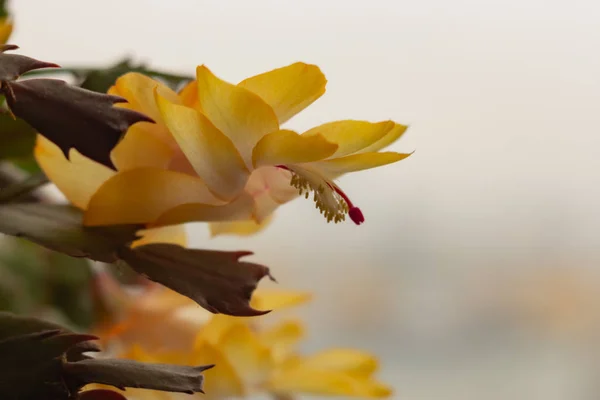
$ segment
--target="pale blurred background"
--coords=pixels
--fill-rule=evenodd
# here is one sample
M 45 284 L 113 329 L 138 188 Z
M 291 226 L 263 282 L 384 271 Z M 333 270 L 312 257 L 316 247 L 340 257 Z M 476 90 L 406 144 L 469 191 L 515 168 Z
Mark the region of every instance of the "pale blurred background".
M 204 226 L 193 226 L 197 246 L 254 250 L 254 260 L 270 265 L 282 287 L 313 290 L 316 300 L 305 311 L 311 332 L 307 351 L 333 345 L 359 347 L 378 353 L 383 363 L 382 378 L 394 384 L 398 399 L 483 400 L 502 399 L 591 400 L 600 398 L 599 374 L 600 304 L 599 192 L 600 164 L 600 1 L 507 0 L 499 1 L 436 0 L 402 1 L 249 0 L 237 1 L 162 0 L 68 1 L 12 0 L 17 29 L 11 41 L 32 57 L 69 66 L 108 65 L 126 55 L 172 72 L 192 74 L 196 65 L 205 63 L 222 78 L 233 81 L 300 60 L 318 64 L 329 79 L 327 94 L 287 125 L 300 131 L 326 121 L 347 118 L 377 120 L 392 119 L 412 126 L 393 150 L 416 152 L 412 157 L 395 165 L 342 178 L 343 188 L 367 215 L 363 226 L 326 224 L 310 201 L 297 200 L 280 209 L 269 230 L 251 239 L 227 238 L 209 239 Z

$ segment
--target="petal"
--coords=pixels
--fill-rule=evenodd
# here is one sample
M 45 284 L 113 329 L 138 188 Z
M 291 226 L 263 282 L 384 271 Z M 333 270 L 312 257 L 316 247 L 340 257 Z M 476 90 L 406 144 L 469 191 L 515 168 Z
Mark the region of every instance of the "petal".
M 101 186 L 91 199 L 84 217 L 84 224 L 90 226 L 121 224 L 149 223 L 154 221 L 165 212 L 170 209 L 186 203 L 201 203 L 215 205 L 221 203 L 210 192 L 204 183 L 198 178 L 177 172 L 153 168 L 140 168 L 119 173 L 114 176 Z
M 209 224 L 210 234 L 213 237 L 221 235 L 250 236 L 260 232 L 266 228 L 271 223 L 273 219 L 271 215 L 259 223 L 253 220 L 211 223 Z
M 303 136 L 309 136 L 320 135 L 330 142 L 335 143 L 339 146 L 333 157 L 339 157 L 354 153 L 375 143 L 387 135 L 397 125 L 392 121 L 386 121 L 375 123 L 364 121 L 344 120 L 342 121 L 337 121 L 324 124 L 311 129 L 303 133 Z
M 36 160 L 48 178 L 52 181 L 71 203 L 80 208 L 85 210 L 93 194 L 108 180 L 115 174 L 115 171 L 88 158 L 82 155 L 76 149 L 71 149 L 70 154 L 70 161 L 66 159 L 61 149 L 52 142 L 38 134 L 34 153 Z
M 254 204 L 253 199 L 247 195 L 242 195 L 231 202 L 223 205 L 210 205 L 199 203 L 188 203 L 177 206 L 168 210 L 157 218 L 152 226 L 162 226 L 191 222 L 224 221 L 235 220 L 243 220 L 251 217 Z
M 273 357 L 276 363 L 283 363 L 288 357 L 290 357 L 300 341 L 305 335 L 305 330 L 303 324 L 299 321 L 285 321 L 265 330 L 260 333 L 260 340 L 271 348 Z
M 140 345 L 134 344 L 127 351 L 120 355 L 123 358 L 131 359 L 142 362 L 153 363 L 189 364 L 190 362 L 189 354 L 182 352 L 162 352 L 157 353 L 153 352 L 149 352 Z
M 261 167 L 252 172 L 245 189 L 248 193 L 254 197 L 258 196 L 264 192 L 268 192 L 269 196 L 277 203 L 282 204 L 294 199 L 298 196 L 298 190 L 290 185 L 292 174 L 290 171 L 281 168 L 273 167 Z
M 144 113 L 153 119 L 156 123 L 141 122 L 133 126 L 141 126 L 148 132 L 157 138 L 174 147 L 175 143 L 169 132 L 164 125 L 154 97 L 154 90 L 158 87 L 163 95 L 170 101 L 178 104 L 178 95 L 165 85 L 142 74 L 138 73 L 130 72 L 118 78 L 115 84 L 108 91 L 109 94 L 120 96 L 126 99 L 128 103 L 119 103 L 114 106 L 132 109 Z
M 359 171 L 373 168 L 400 161 L 410 156 L 413 153 L 399 153 L 391 152 L 375 153 L 371 152 L 367 153 L 356 154 L 344 157 L 331 159 L 316 163 L 311 164 L 312 167 L 318 170 L 326 176 L 330 178 L 336 177 L 345 173 Z
M 312 295 L 308 292 L 285 290 L 269 290 L 263 289 L 255 292 L 252 298 L 251 303 L 252 307 L 257 309 L 266 310 L 280 309 L 283 308 L 292 307 L 306 303 L 312 299 Z
M 13 27 L 12 23 L 7 20 L 7 18 L 0 18 L 0 44 L 2 44 L 6 43 L 12 32 Z
M 167 86 L 143 74 L 133 72 L 129 72 L 117 79 L 114 86 L 108 92 L 123 97 L 128 101 L 128 106 L 147 115 L 158 123 L 161 121 L 161 115 L 155 101 L 154 94 L 155 88 L 159 88 L 162 96 L 174 103 L 179 103 L 179 96 Z
M 318 66 L 298 62 L 288 66 L 276 69 L 247 79 L 239 83 L 238 86 L 248 89 L 259 96 L 272 107 L 276 114 L 280 124 L 282 124 L 311 104 L 325 93 L 326 79 Z
M 366 152 L 376 152 L 386 147 L 391 144 L 397 140 L 405 133 L 408 128 L 408 126 L 395 123 L 395 125 L 386 135 L 376 142 L 364 148 L 360 151 L 361 153 Z
M 281 204 L 273 199 L 267 191 L 266 191 L 261 194 L 254 197 L 253 212 L 251 216 L 257 224 L 262 225 L 267 219 L 271 217 L 273 213 Z
M 198 97 L 198 89 L 197 82 L 194 80 L 185 85 L 184 87 L 179 93 L 179 98 L 182 105 L 199 110 Z
M 198 348 L 200 346 L 205 342 L 215 345 L 219 343 L 223 335 L 235 326 L 240 324 L 244 324 L 245 319 L 229 316 L 222 314 L 211 314 L 211 318 L 204 326 L 196 338 L 194 349 Z
M 213 368 L 203 372 L 204 380 L 204 390 L 206 394 L 202 396 L 203 398 L 214 399 L 224 399 L 232 397 L 239 397 L 244 396 L 245 392 L 243 383 L 239 375 L 222 351 L 218 348 L 207 342 L 202 342 L 194 352 L 194 364 L 199 365 L 216 364 Z
M 331 370 L 345 372 L 357 376 L 369 377 L 378 369 L 378 362 L 377 358 L 370 354 L 365 352 L 353 349 L 329 349 L 314 354 L 304 359 L 304 365 L 316 369 Z
M 296 367 L 288 368 L 272 376 L 268 384 L 269 390 L 279 393 L 297 393 L 317 395 L 351 396 L 356 397 L 381 398 L 388 397 L 392 394 L 392 390 L 388 387 L 373 380 L 368 379 L 356 378 L 343 372 L 327 371 L 305 367 L 301 364 Z
M 219 342 L 219 347 L 236 371 L 246 385 L 254 386 L 260 384 L 266 380 L 273 367 L 273 363 L 270 352 L 268 347 L 264 346 L 257 337 L 246 324 L 237 324 L 224 334 Z
M 146 129 L 147 124 L 136 124 L 129 128 L 124 137 L 111 152 L 111 159 L 118 170 L 121 171 L 144 167 L 155 167 L 163 169 L 169 165 L 174 152 L 168 144 L 159 139 Z
M 186 227 L 183 225 L 173 225 L 170 226 L 155 228 L 141 230 L 136 233 L 142 237 L 133 243 L 132 244 L 132 248 L 148 244 L 157 243 L 165 243 L 176 244 L 183 247 L 187 247 L 188 244 Z
M 162 116 L 166 124 L 177 143 L 192 165 L 196 172 L 216 195 L 224 199 L 231 199 L 240 193 L 244 187 L 249 176 L 249 172 L 245 166 L 243 160 L 230 139 L 220 131 L 202 114 L 190 108 L 171 103 L 158 92 L 156 92 L 156 100 Z
M 264 226 L 265 222 L 280 205 L 297 197 L 298 195 L 298 190 L 290 185 L 291 177 L 291 172 L 280 168 L 272 167 L 262 167 L 253 171 L 246 186 L 245 191 L 254 198 L 254 208 L 252 217 L 257 225 Z
M 197 71 L 198 101 L 200 109 L 217 128 L 233 141 L 248 166 L 251 167 L 252 148 L 264 135 L 279 130 L 279 124 L 276 115 L 269 105 L 257 95 L 244 88 L 233 85 L 218 78 L 205 66 L 198 66 Z
M 312 162 L 322 160 L 334 154 L 339 147 L 335 144 L 330 142 L 321 135 L 318 134 L 305 136 L 289 130 L 280 130 L 266 135 L 256 144 L 252 156 L 254 167 L 267 166 L 285 165 Z

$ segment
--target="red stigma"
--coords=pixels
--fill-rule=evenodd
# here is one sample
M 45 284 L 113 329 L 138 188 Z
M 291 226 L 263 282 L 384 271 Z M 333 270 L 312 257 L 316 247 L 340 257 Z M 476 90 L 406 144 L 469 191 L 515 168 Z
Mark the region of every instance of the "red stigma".
M 362 224 L 365 220 L 364 216 L 360 208 L 356 207 L 351 207 L 349 210 L 349 215 L 353 222 L 357 225 L 358 225 Z
M 337 193 L 337 194 L 341 196 L 348 206 L 349 210 L 348 214 L 352 220 L 356 225 L 362 224 L 365 220 L 364 216 L 359 207 L 355 207 L 347 195 L 337 186 L 338 185 L 333 184 L 329 186 Z

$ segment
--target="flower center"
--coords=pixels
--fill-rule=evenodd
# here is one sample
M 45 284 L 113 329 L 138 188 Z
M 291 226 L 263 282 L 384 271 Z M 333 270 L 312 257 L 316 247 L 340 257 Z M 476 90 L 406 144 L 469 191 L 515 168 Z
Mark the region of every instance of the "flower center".
M 337 223 L 345 220 L 346 214 L 348 214 L 353 222 L 358 225 L 364 222 L 364 216 L 359 208 L 355 207 L 347 195 L 336 184 L 317 173 L 308 169 L 295 166 L 290 167 L 282 165 L 278 165 L 277 167 L 290 171 L 292 174 L 290 185 L 298 189 L 300 195 L 304 195 L 305 199 L 309 197 L 310 192 L 313 192 L 313 199 L 321 214 L 323 214 L 327 221 Z

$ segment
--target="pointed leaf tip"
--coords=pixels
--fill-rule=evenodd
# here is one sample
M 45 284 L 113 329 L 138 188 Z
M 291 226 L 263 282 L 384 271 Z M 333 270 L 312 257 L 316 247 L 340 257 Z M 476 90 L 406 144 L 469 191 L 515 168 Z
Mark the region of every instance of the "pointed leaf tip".
M 172 244 L 150 244 L 137 247 L 133 249 L 127 248 L 122 249 L 118 256 L 137 272 L 178 292 L 188 297 L 210 312 L 236 316 L 259 316 L 270 312 L 253 309 L 250 305 L 250 299 L 260 280 L 266 276 L 270 276 L 269 269 L 259 264 L 238 260 L 248 252 L 231 252 L 194 249 L 188 249 Z
M 6 51 L 14 50 L 19 49 L 19 46 L 10 44 L 2 44 L 4 45 L 0 45 L 0 53 L 2 53 Z
M 25 73 L 33 70 L 45 68 L 59 68 L 58 64 L 41 61 L 23 55 L 6 53 L 6 51 L 16 49 L 19 47 L 12 45 L 3 45 L 0 52 L 0 81 L 4 82 L 13 81 Z

